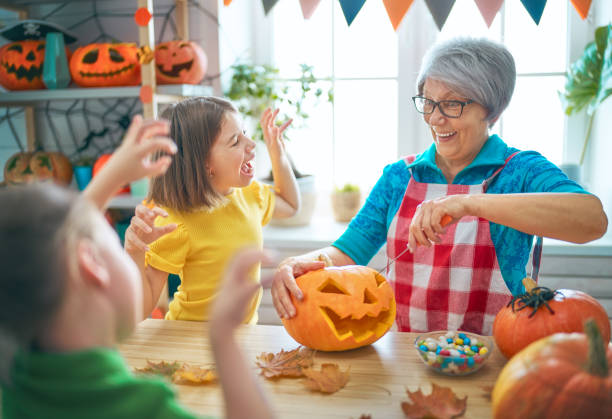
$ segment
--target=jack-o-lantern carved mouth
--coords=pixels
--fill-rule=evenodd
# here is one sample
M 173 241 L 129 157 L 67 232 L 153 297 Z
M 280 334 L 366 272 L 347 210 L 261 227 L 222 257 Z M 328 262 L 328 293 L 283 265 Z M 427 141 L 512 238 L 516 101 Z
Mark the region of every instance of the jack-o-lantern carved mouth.
M 134 64 L 130 64 L 126 66 L 121 68 L 114 71 L 106 72 L 87 72 L 80 70 L 79 73 L 82 77 L 112 77 L 128 71 L 133 69 L 134 68 Z
M 164 70 L 162 65 L 158 65 L 157 67 L 160 72 L 164 75 L 168 77 L 179 77 L 181 71 L 184 70 L 188 71 L 190 70 L 192 66 L 194 61 L 192 60 L 187 62 L 179 64 L 173 65 L 171 70 L 170 71 L 166 71 Z
M 348 314 L 343 317 L 328 305 L 319 307 L 321 314 L 327 323 L 339 340 L 349 339 L 352 335 L 356 342 L 360 342 L 369 338 L 373 335 L 379 336 L 384 334 L 394 320 L 392 311 L 390 306 L 386 307 L 382 307 L 378 304 L 378 298 L 367 288 L 365 288 L 363 294 L 361 305 L 368 309 L 363 311 L 363 315 L 354 315 Z M 342 286 L 331 279 L 330 279 L 319 287 L 319 291 L 323 293 L 342 294 L 352 299 L 357 298 L 346 291 Z M 377 277 L 378 287 L 383 286 L 386 282 L 379 282 Z
M 10 65 L 6 62 L 2 62 L 2 66 L 4 67 L 8 74 L 14 74 L 18 80 L 25 78 L 29 81 L 32 81 L 33 79 L 40 78 L 42 73 L 42 67 L 40 66 L 33 65 L 28 68 L 21 66 L 17 67 L 13 64 Z

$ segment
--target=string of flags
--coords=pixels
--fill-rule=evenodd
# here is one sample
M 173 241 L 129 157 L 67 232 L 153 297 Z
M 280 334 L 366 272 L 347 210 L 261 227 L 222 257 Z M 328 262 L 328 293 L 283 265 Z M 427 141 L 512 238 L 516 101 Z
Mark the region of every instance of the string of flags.
M 394 30 L 396 30 L 415 0 L 382 0 Z M 456 0 L 424 0 L 439 30 L 442 29 Z M 496 15 L 502 6 L 504 0 L 474 0 L 486 24 L 490 27 Z M 367 0 L 338 0 L 349 27 Z M 521 0 L 521 2 L 535 23 L 539 25 L 547 0 Z M 299 0 L 304 19 L 308 19 L 313 15 L 321 0 Z M 587 17 L 592 0 L 569 0 L 583 20 Z M 279 0 L 261 0 L 266 16 Z M 233 0 L 224 0 L 224 5 L 229 6 Z

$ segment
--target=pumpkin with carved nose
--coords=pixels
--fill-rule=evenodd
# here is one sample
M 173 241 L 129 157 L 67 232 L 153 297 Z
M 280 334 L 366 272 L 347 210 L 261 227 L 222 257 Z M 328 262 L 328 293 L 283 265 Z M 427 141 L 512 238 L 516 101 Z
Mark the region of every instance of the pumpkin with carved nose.
M 73 54 L 70 60 L 70 70 L 71 76 L 75 83 L 82 87 L 134 86 L 141 83 L 141 65 L 138 58 L 138 48 L 136 44 L 130 43 L 95 43 L 78 48 Z
M 156 79 L 158 84 L 197 84 L 201 82 L 206 72 L 207 66 L 207 57 L 204 51 L 197 43 L 190 41 L 175 40 L 162 43 L 157 45 L 155 49 Z
M 0 85 L 9 90 L 22 90 L 41 89 L 45 88 L 42 78 L 42 74 L 45 51 L 45 41 L 35 40 L 25 40 L 10 43 L 3 46 L 0 50 Z
M 385 278 L 373 269 L 363 266 L 345 266 L 341 267 L 331 267 L 309 272 L 295 279 L 304 296 L 303 300 L 299 301 L 292 296 L 292 302 L 296 309 L 296 315 L 291 319 L 281 319 L 287 331 L 298 343 L 313 349 L 328 351 L 339 351 L 357 348 L 373 343 L 384 335 L 393 324 L 396 312 L 396 305 L 392 288 Z

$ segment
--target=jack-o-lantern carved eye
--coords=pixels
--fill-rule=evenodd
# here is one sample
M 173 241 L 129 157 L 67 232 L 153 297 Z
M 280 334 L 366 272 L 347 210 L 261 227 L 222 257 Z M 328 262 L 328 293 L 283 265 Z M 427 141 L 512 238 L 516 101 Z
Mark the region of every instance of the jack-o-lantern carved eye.
M 184 48 L 189 46 L 190 45 L 184 42 L 179 45 L 180 48 Z
M 38 45 L 36 49 L 38 51 L 43 50 L 45 48 L 45 44 L 42 44 L 42 43 Z
M 12 44 L 14 45 L 10 45 L 7 49 L 7 51 L 16 51 L 20 53 L 24 52 L 23 51 L 23 49 L 21 45 L 17 44 Z
M 372 343 L 384 335 L 394 322 L 396 307 L 392 289 L 384 277 L 372 269 L 362 266 L 347 266 L 343 267 L 332 267 L 306 273 L 295 280 L 305 296 L 301 301 L 291 298 L 298 314 L 290 319 L 282 319 L 284 325 L 289 334 L 298 342 L 313 349 L 332 351 L 352 349 Z
M 125 61 L 125 60 L 121 54 L 116 50 L 112 48 L 109 48 L 109 54 L 111 61 L 116 62 L 121 62 Z
M 82 62 L 88 64 L 92 64 L 98 61 L 99 51 L 98 49 L 93 49 L 85 54 L 83 57 Z

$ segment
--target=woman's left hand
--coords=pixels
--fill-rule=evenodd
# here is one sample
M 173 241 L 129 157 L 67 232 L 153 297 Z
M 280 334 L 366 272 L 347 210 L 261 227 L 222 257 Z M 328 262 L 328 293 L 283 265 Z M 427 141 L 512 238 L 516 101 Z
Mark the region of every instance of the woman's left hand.
M 460 194 L 462 195 L 452 195 L 431 200 L 424 201 L 418 205 L 413 217 L 409 230 L 408 246 L 411 252 L 415 251 L 418 245 L 429 247 L 434 243 L 438 243 L 441 241 L 439 235 L 445 233 L 447 225 L 469 214 L 468 207 L 470 195 Z M 450 222 L 446 220 L 451 217 Z M 443 220 L 447 215 L 447 219 Z
M 284 143 L 282 137 L 283 133 L 292 122 L 292 118 L 280 126 L 276 125 L 276 118 L 279 112 L 279 109 L 273 110 L 271 108 L 267 108 L 262 115 L 260 121 L 263 133 L 264 140 L 271 155 L 273 154 L 280 155 L 284 150 Z

